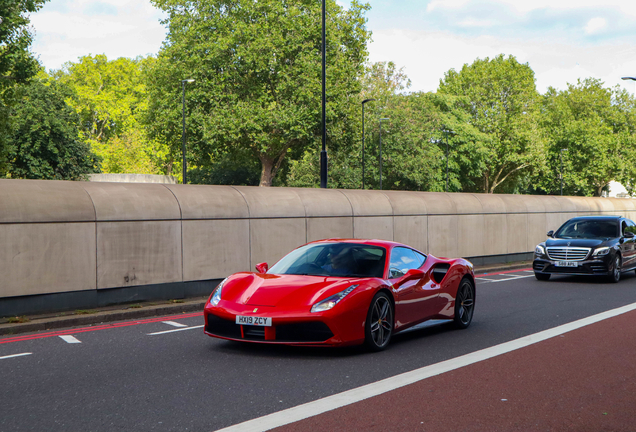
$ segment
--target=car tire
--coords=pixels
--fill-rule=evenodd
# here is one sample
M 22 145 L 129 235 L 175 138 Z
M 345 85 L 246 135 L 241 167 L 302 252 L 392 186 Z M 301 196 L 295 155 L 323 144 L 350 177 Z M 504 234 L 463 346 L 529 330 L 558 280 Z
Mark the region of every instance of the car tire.
M 464 278 L 459 285 L 455 301 L 454 314 L 454 326 L 459 329 L 465 329 L 471 324 L 474 312 L 475 298 L 475 288 L 472 282 L 468 278 Z
M 621 272 L 620 267 L 621 269 L 621 259 L 620 255 L 617 254 L 614 260 L 613 266 L 612 267 L 609 272 L 608 279 L 608 281 L 612 283 L 616 283 L 620 280 Z
M 365 326 L 365 343 L 370 350 L 375 351 L 380 351 L 385 349 L 388 345 L 392 336 L 394 323 L 393 316 L 393 307 L 387 293 L 379 292 L 372 299 L 367 315 Z
M 539 273 L 535 272 L 534 274 L 536 279 L 540 281 L 547 281 L 550 279 L 551 275 L 552 274 Z

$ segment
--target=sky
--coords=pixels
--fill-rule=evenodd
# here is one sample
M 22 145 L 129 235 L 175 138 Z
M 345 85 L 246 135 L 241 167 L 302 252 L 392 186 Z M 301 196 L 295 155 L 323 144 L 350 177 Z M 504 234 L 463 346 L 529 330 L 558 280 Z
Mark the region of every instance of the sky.
M 522 63 L 528 63 L 535 73 L 537 88 L 542 94 L 551 86 L 560 90 L 566 89 L 568 84 L 589 77 L 601 79 L 607 86 L 620 85 L 632 93 L 636 92 L 636 81 L 621 81 L 622 76 L 636 76 L 636 2 L 628 0 L 367 0 L 372 9 L 367 13 L 367 29 L 373 32 L 369 49 L 369 61 L 392 61 L 399 67 L 403 67 L 412 84 L 408 91 L 435 91 L 444 75 L 450 69 L 458 70 L 478 58 L 493 57 L 499 54 L 513 55 Z M 31 49 L 47 69 L 58 69 L 66 62 L 75 62 L 82 55 L 106 54 L 108 58 L 145 56 L 158 53 L 167 31 L 159 21 L 165 16 L 147 0 L 49 0 L 40 11 L 30 17 L 36 36 Z M 347 0 L 336 0 L 345 8 L 351 3 Z

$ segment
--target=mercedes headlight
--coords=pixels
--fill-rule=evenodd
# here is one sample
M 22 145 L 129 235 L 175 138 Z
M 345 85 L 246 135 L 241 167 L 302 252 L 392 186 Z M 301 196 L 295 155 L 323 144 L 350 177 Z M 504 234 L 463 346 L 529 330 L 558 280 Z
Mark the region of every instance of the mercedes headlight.
M 351 285 L 346 289 L 319 302 L 313 305 L 310 312 L 320 312 L 332 309 L 336 304 L 340 302 L 343 298 L 353 291 L 359 285 Z
M 610 251 L 610 248 L 608 247 L 601 247 L 603 248 L 599 248 L 594 251 L 593 256 L 603 256 L 607 255 Z
M 219 284 L 210 298 L 209 302 L 211 306 L 217 306 L 221 299 L 221 295 L 223 286 L 227 279 L 226 277 L 220 284 Z
M 537 245 L 535 248 L 535 254 L 540 255 L 546 255 L 544 247 L 540 245 Z

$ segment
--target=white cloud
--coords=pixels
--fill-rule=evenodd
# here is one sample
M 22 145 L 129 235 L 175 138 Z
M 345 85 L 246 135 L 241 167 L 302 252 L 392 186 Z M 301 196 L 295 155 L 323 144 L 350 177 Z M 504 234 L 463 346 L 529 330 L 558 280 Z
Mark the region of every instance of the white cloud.
M 604 18 L 596 17 L 589 20 L 585 28 L 585 33 L 591 35 L 597 34 L 603 31 L 607 26 L 607 22 Z
M 544 93 L 550 85 L 560 90 L 565 89 L 568 83 L 576 83 L 577 79 L 591 77 L 603 80 L 606 86 L 620 85 L 632 93 L 636 87 L 630 82 L 622 81 L 620 77 L 632 74 L 636 75 L 636 47 L 630 45 L 603 45 L 590 47 L 574 46 L 549 40 L 529 42 L 524 40 L 503 39 L 491 36 L 465 37 L 437 32 L 390 30 L 374 32 L 374 41 L 370 46 L 370 61 L 393 61 L 400 67 L 405 67 L 405 71 L 412 82 L 411 91 L 435 91 L 444 75 L 450 69 L 460 70 L 465 63 L 471 64 L 477 58 L 493 57 L 499 54 L 514 55 L 521 63 L 528 63 L 535 73 L 538 91 Z

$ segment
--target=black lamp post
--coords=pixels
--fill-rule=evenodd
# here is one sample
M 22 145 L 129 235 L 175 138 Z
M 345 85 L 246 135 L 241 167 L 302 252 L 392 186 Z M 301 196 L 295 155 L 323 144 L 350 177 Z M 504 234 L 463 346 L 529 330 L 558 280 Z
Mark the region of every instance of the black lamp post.
M 391 120 L 388 118 L 380 118 L 379 121 L 379 184 L 380 190 L 382 190 L 382 149 L 381 130 L 382 121 L 386 121 Z
M 186 79 L 181 81 L 182 85 L 182 128 L 183 126 L 182 133 L 182 156 L 183 174 L 183 178 L 182 183 L 187 184 L 186 172 L 187 168 L 186 163 L 186 140 L 185 117 L 185 83 L 191 83 L 195 81 L 194 79 Z
M 365 128 L 364 123 L 365 119 L 364 112 L 364 108 L 366 103 L 371 101 L 375 101 L 375 99 L 366 99 L 362 101 L 362 189 L 364 189 L 365 175 Z
M 449 152 L 448 137 L 448 133 L 449 131 L 444 127 L 443 131 L 445 135 L 446 147 L 446 183 L 445 192 L 448 192 L 449 176 Z
M 326 70 L 326 0 L 322 0 L 322 150 L 320 156 L 320 174 L 321 178 L 320 183 L 321 188 L 327 188 L 327 160 L 328 162 L 326 147 Z
M 561 164 L 560 173 L 560 194 L 562 197 L 563 193 L 563 152 L 568 152 L 568 149 L 566 148 L 560 150 L 560 166 Z

